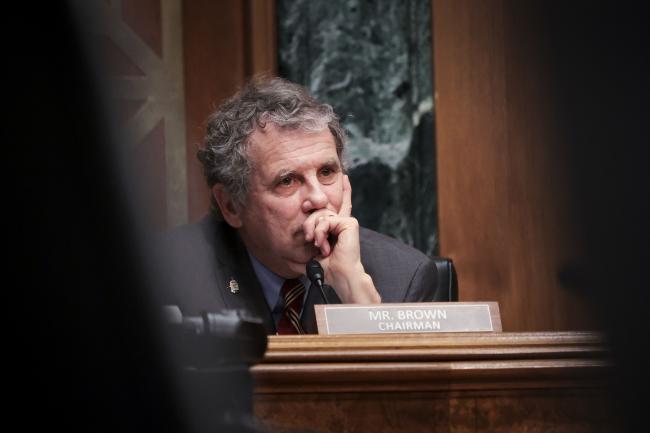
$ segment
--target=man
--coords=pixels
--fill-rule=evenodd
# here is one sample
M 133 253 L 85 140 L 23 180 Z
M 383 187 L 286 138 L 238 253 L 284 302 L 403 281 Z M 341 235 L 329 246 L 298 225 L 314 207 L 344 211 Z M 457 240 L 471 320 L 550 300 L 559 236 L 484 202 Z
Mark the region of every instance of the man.
M 316 100 L 302 87 L 278 78 L 254 80 L 219 108 L 209 119 L 204 146 L 198 153 L 211 193 L 214 212 L 197 224 L 183 226 L 172 231 L 169 236 L 174 254 L 172 276 L 176 290 L 167 301 L 179 306 L 184 315 L 227 308 L 243 308 L 262 318 L 269 333 L 316 333 L 313 305 L 325 302 L 321 293 L 305 276 L 305 266 L 313 257 L 321 263 L 325 276 L 325 295 L 330 303 L 376 304 L 382 302 L 436 301 L 436 267 L 425 255 L 395 240 L 359 226 L 357 220 L 351 216 L 352 190 L 343 162 L 345 135 L 331 107 Z

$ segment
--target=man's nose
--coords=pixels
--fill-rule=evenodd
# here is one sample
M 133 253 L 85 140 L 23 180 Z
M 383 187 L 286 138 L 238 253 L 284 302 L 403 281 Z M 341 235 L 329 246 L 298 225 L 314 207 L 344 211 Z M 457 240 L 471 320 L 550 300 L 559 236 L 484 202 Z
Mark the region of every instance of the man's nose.
M 310 213 L 317 210 L 325 208 L 328 202 L 328 198 L 323 189 L 323 185 L 317 181 L 312 182 L 307 182 L 305 185 L 306 188 L 305 195 L 302 206 L 305 213 Z

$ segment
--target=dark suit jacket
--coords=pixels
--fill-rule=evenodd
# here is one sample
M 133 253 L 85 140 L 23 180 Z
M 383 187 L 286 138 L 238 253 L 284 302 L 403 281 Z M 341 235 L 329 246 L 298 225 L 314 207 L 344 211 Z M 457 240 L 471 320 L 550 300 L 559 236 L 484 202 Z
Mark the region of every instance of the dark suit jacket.
M 212 215 L 208 215 L 198 223 L 177 227 L 166 234 L 162 247 L 168 254 L 168 263 L 159 270 L 166 275 L 166 288 L 159 301 L 165 304 L 178 306 L 184 315 L 198 315 L 203 311 L 214 312 L 224 309 L 244 309 L 263 320 L 268 333 L 276 333 L 271 313 L 244 246 L 236 231 Z M 361 258 L 365 270 L 371 277 L 384 303 L 435 301 L 443 299 L 444 294 L 434 292 L 437 285 L 437 271 L 432 261 L 424 254 L 396 240 L 365 228 L 360 229 Z M 317 332 L 313 305 L 325 303 L 319 290 L 309 290 L 301 320 L 305 330 L 310 333 Z M 341 303 L 331 287 L 326 287 L 326 293 L 329 303 Z M 237 281 L 240 290 L 236 293 L 232 293 L 229 283 L 232 279 Z

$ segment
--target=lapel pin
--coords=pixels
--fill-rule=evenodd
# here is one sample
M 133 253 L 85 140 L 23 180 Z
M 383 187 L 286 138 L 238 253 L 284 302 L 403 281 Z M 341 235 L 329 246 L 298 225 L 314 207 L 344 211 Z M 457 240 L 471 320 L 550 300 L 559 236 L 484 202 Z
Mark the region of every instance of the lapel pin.
M 228 284 L 231 293 L 236 294 L 239 292 L 239 285 L 237 281 L 233 278 L 231 278 Z

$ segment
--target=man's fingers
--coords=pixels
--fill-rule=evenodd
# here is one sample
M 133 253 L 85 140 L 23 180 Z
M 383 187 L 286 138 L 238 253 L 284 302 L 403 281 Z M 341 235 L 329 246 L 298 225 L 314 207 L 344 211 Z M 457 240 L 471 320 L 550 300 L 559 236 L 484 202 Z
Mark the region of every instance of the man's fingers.
M 327 209 L 321 209 L 311 214 L 303 224 L 303 230 L 306 242 L 311 242 L 315 240 L 314 231 L 319 222 L 321 218 L 326 217 L 337 216 L 334 210 Z
M 303 229 L 305 236 L 305 240 L 308 242 L 315 241 L 315 236 L 314 231 L 321 217 L 327 214 L 327 213 L 331 214 L 332 212 L 326 209 L 321 210 L 313 213 L 307 218 L 303 224 Z
M 339 213 L 339 216 L 346 217 L 351 217 L 352 203 L 351 194 L 352 190 L 348 175 L 344 175 L 343 184 L 343 196 L 341 206 Z
M 331 246 L 329 240 L 330 231 L 332 230 L 333 225 L 331 220 L 333 216 L 320 216 L 314 230 L 314 238 L 315 246 L 319 248 L 323 257 L 327 257 L 331 251 Z

